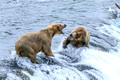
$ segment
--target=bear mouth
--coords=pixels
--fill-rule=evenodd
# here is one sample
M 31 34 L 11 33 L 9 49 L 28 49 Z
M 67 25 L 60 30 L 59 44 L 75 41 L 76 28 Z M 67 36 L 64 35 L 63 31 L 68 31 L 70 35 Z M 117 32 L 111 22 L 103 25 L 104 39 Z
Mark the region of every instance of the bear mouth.
M 62 32 L 61 30 L 61 34 L 64 34 L 63 30 Z
M 68 40 L 73 41 L 74 39 L 74 38 L 70 36 L 69 35 Z

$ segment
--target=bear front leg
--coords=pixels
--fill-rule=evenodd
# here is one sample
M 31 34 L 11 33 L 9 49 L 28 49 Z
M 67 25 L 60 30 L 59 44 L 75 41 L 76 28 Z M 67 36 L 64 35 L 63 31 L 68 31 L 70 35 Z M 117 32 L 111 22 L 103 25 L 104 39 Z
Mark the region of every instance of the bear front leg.
M 85 45 L 88 49 L 89 47 L 89 43 L 85 43 Z
M 36 58 L 34 58 L 32 59 L 31 60 L 32 63 L 36 63 Z
M 48 46 L 44 45 L 43 47 L 44 51 L 43 49 L 45 55 L 47 56 L 51 56 L 54 57 L 54 56 L 51 50 L 51 46 Z
M 54 57 L 53 53 L 51 52 L 53 51 L 47 52 L 49 51 L 46 51 L 44 52 L 46 56 L 50 56 Z
M 85 40 L 85 46 L 89 48 L 89 42 L 90 36 L 88 36 Z

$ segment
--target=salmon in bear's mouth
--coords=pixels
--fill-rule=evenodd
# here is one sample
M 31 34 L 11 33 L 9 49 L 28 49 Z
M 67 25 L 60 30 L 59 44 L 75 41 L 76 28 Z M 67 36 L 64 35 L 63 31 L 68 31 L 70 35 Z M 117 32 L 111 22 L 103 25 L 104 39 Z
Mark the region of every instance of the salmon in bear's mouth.
M 68 40 L 73 41 L 74 39 L 71 33 L 70 36 L 69 35 Z

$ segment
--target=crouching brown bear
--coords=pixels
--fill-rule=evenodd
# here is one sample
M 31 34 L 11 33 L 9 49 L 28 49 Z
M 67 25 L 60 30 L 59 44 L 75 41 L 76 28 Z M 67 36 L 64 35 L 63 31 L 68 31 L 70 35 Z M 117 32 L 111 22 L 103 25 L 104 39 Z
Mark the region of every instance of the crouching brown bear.
M 46 29 L 36 32 L 33 32 L 25 34 L 21 37 L 19 38 L 15 45 L 15 49 L 17 54 L 22 57 L 27 57 L 34 63 L 36 63 L 36 54 L 41 51 L 44 52 L 45 55 L 47 56 L 51 56 L 55 57 L 54 56 L 51 50 L 51 42 L 53 37 L 57 34 L 63 34 L 62 29 L 66 27 L 66 25 L 56 24 L 51 24 L 53 25 L 49 25 Z
M 78 27 L 78 28 L 71 32 L 71 34 L 67 37 L 68 38 L 64 40 L 63 44 L 63 48 L 67 48 L 68 43 L 69 44 L 73 44 L 72 45 L 77 48 L 86 46 L 87 47 L 89 48 L 89 44 L 90 36 L 89 32 L 85 29 L 83 28 L 85 27 Z

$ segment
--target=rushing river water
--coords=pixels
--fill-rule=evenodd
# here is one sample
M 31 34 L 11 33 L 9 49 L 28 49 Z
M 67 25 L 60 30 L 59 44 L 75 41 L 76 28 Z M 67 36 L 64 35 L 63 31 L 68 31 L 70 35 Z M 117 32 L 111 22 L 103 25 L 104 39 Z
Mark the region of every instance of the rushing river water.
M 119 80 L 120 78 L 120 23 L 120 10 L 114 5 L 115 1 L 113 0 L 0 0 L 0 56 L 0 80 Z M 52 50 L 55 56 L 54 58 L 52 57 L 47 57 L 41 52 L 38 53 L 37 58 L 37 64 L 33 64 L 28 58 L 22 58 L 17 56 L 14 48 L 16 42 L 19 37 L 26 33 L 38 31 L 44 29 L 49 25 L 55 23 L 67 24 L 67 27 L 63 30 L 65 34 L 61 35 L 57 35 L 53 38 L 52 43 Z M 62 43 L 64 39 L 68 36 L 71 31 L 75 29 L 80 26 L 84 26 L 90 33 L 90 47 L 89 49 L 85 47 L 79 48 L 78 49 L 74 48 L 70 45 L 69 44 L 67 49 L 63 49 L 62 47 Z M 120 3 L 120 1 L 116 0 L 117 3 Z

